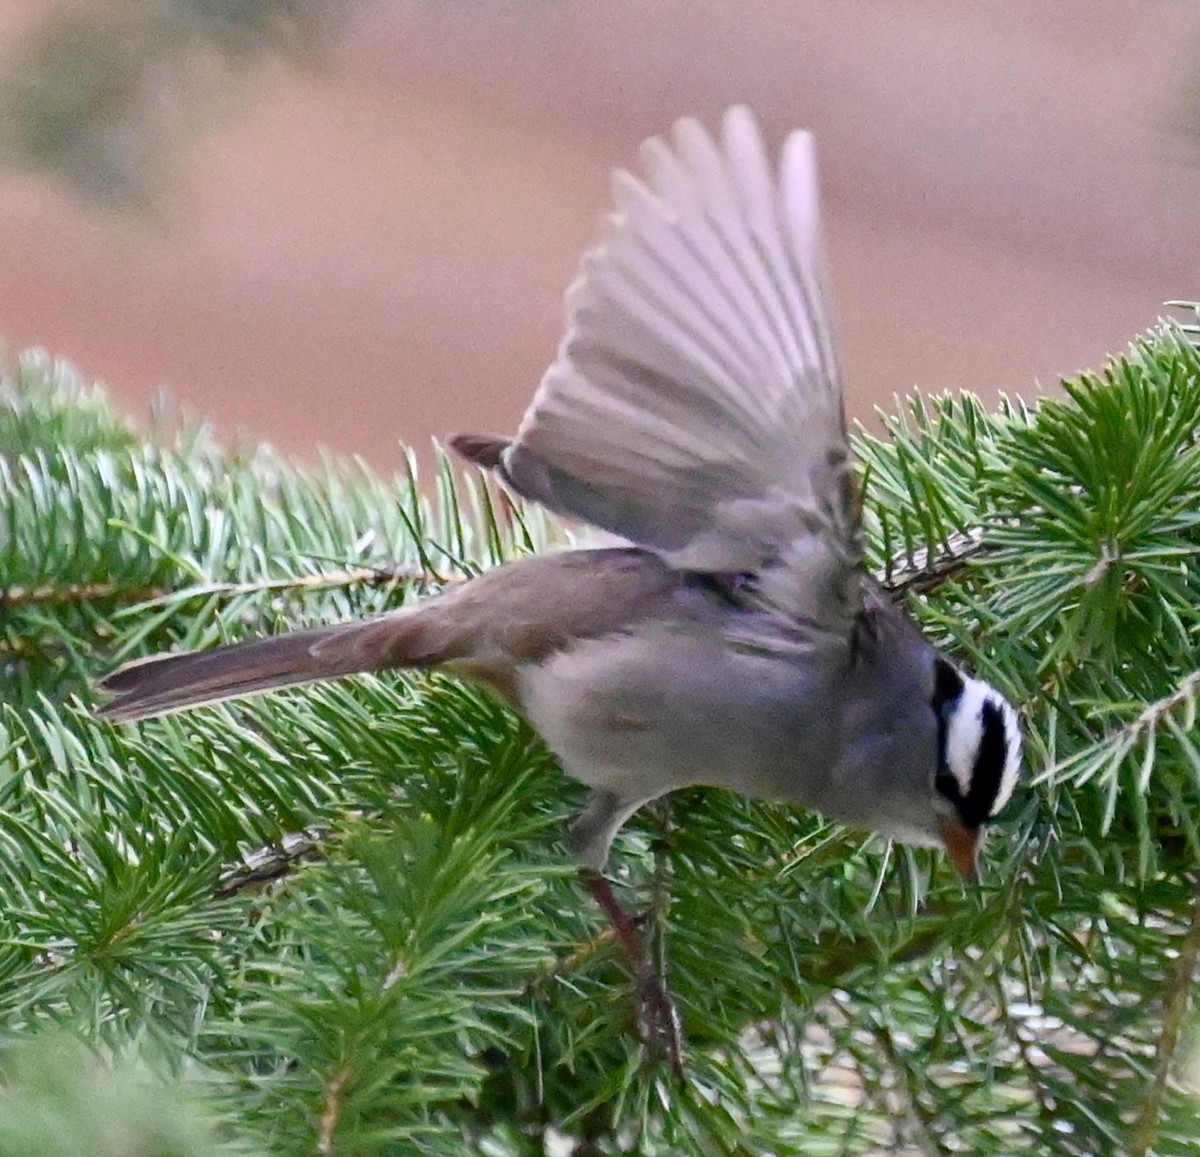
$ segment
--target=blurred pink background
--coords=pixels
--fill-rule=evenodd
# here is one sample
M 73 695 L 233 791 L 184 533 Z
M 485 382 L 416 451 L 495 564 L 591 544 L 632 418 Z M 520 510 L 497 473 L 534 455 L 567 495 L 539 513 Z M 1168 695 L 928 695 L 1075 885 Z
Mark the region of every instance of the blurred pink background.
M 913 386 L 1027 393 L 1102 359 L 1156 319 L 1166 298 L 1200 296 L 1200 155 L 1177 125 L 1196 55 L 1200 8 L 1186 0 L 981 0 L 969 6 L 934 0 L 615 0 L 362 2 L 348 34 L 322 68 L 305 73 L 270 65 L 239 90 L 219 124 L 187 147 L 167 212 L 148 222 L 87 207 L 39 177 L 0 177 L 0 339 L 9 351 L 40 344 L 103 381 L 135 416 L 161 387 L 218 424 L 311 457 L 317 444 L 394 466 L 398 440 L 416 444 L 463 429 L 512 430 L 557 344 L 561 294 L 608 204 L 607 171 L 632 161 L 636 143 L 686 112 L 709 119 L 737 100 L 756 107 L 775 139 L 793 125 L 815 129 L 821 147 L 828 245 L 850 409 L 860 415 Z M 0 8 L 0 38 L 10 41 L 45 4 L 10 0 Z

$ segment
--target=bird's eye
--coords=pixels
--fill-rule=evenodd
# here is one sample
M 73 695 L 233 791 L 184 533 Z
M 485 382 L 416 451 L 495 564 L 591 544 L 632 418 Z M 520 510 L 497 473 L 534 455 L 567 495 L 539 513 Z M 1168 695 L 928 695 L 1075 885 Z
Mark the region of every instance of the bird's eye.
M 962 791 L 958 782 L 954 775 L 943 765 L 937 772 L 935 779 L 935 788 L 938 793 L 958 806 L 963 801 Z
M 934 675 L 934 688 L 931 700 L 931 706 L 939 719 L 944 719 L 950 706 L 962 696 L 965 685 L 962 675 L 947 661 L 939 657 L 935 660 Z

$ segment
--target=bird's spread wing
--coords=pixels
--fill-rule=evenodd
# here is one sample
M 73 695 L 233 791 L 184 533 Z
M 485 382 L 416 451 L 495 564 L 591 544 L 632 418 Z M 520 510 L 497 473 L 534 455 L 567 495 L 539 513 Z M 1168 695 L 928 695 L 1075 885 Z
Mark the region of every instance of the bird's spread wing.
M 669 142 L 655 137 L 642 146 L 644 181 L 622 172 L 615 176 L 616 211 L 601 245 L 587 256 L 567 297 L 568 333 L 513 441 L 466 435 L 454 443 L 467 457 L 497 470 L 518 493 L 658 551 L 673 567 L 751 575 L 758 596 L 798 620 L 841 631 L 854 611 L 859 556 L 857 507 L 849 469 L 841 395 L 823 283 L 814 144 L 806 132 L 790 135 L 774 172 L 752 114 L 736 107 L 726 114 L 719 142 L 693 120 L 678 121 Z

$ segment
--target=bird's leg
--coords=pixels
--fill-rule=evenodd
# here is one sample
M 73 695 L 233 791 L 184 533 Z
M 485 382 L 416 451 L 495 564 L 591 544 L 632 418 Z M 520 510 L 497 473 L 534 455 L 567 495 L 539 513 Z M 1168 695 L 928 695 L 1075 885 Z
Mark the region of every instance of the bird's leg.
M 621 907 L 608 880 L 602 873 L 614 835 L 627 818 L 649 799 L 628 797 L 610 790 L 594 789 L 583 812 L 573 825 L 570 834 L 572 850 L 584 866 L 582 873 L 583 882 L 608 917 L 634 976 L 638 1005 L 638 1029 L 642 1040 L 655 1051 L 666 1054 L 675 1072 L 683 1075 L 683 1043 L 680 1017 L 663 979 L 655 969 L 643 944 L 635 922 Z
M 633 972 L 638 1000 L 638 1022 L 640 1035 L 647 1045 L 665 1052 L 673 1070 L 679 1075 L 683 1075 L 683 1047 L 682 1026 L 678 1011 L 662 977 L 654 967 L 643 944 L 635 922 L 619 903 L 607 878 L 594 869 L 584 868 L 581 874 L 586 887 L 607 915 Z

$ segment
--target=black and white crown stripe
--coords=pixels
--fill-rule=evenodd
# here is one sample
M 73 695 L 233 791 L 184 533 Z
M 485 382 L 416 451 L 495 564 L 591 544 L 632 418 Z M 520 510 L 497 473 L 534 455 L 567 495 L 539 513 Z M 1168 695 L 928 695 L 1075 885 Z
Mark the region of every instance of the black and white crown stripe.
M 1021 737 L 1017 713 L 998 692 L 984 682 L 963 674 L 945 660 L 937 659 L 933 705 L 938 717 L 939 737 L 938 789 L 954 802 L 963 823 L 976 828 L 997 815 L 1009 801 L 1019 776 L 1021 761 Z

